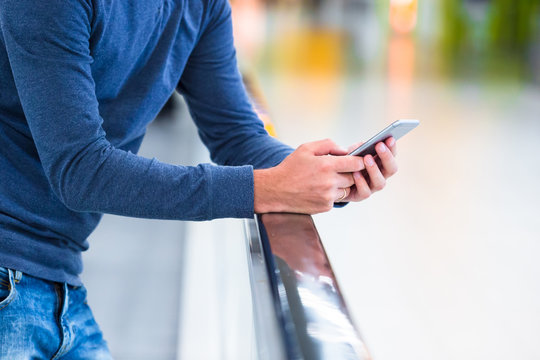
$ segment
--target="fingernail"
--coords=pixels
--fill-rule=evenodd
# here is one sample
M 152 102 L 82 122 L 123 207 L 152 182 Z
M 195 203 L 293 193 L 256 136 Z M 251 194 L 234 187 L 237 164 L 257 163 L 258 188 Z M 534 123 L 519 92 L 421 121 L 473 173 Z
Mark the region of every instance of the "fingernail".
M 366 163 L 368 166 L 372 166 L 374 165 L 374 161 L 372 156 L 369 155 L 364 158 Z
M 382 153 L 386 152 L 387 148 L 384 144 L 385 143 L 381 143 L 381 145 L 379 147 L 379 151 Z
M 393 146 L 395 144 L 395 140 L 394 138 L 390 138 L 388 145 L 391 146 Z

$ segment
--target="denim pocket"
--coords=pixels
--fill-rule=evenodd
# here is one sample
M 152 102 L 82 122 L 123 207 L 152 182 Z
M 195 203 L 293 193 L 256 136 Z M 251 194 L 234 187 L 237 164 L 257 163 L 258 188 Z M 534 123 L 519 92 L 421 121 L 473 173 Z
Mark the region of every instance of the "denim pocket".
M 0 267 L 0 310 L 6 307 L 14 299 L 15 293 L 14 280 L 13 275 L 13 271 L 2 267 Z

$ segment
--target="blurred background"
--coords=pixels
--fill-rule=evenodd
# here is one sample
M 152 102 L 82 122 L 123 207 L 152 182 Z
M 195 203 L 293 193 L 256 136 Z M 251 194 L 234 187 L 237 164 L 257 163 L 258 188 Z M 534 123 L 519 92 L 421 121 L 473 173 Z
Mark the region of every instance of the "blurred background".
M 239 65 L 258 109 L 269 130 L 291 146 L 328 137 L 345 147 L 368 138 L 397 118 L 418 118 L 422 124 L 398 143 L 400 172 L 388 182 L 386 189 L 363 202 L 315 216 L 315 221 L 351 312 L 375 360 L 540 359 L 540 198 L 540 0 L 231 0 Z M 86 255 L 85 281 L 89 290 L 89 301 L 117 359 L 250 359 L 254 352 L 250 310 L 251 304 L 242 221 L 232 220 L 202 223 L 154 221 L 106 216 L 90 241 L 90 250 Z M 175 96 L 149 129 L 141 154 L 174 163 L 191 164 L 209 161 L 207 152 L 201 144 L 181 98 Z

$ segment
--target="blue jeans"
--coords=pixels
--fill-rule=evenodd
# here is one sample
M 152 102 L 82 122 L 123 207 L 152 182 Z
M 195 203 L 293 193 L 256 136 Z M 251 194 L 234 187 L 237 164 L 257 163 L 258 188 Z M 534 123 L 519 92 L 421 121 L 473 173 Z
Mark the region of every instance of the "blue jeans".
M 0 359 L 18 360 L 37 359 L 87 359 L 97 360 L 112 359 L 107 345 L 86 301 L 86 289 L 40 279 L 13 270 L 0 267 Z

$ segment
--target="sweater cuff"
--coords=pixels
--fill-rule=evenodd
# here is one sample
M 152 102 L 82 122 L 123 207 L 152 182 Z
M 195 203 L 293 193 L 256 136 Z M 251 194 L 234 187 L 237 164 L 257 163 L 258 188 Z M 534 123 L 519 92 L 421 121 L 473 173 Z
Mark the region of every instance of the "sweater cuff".
M 247 165 L 245 166 L 221 166 L 213 167 L 211 179 L 210 193 L 212 218 L 224 218 L 228 217 L 237 218 L 251 218 L 254 214 L 254 183 L 253 166 Z

